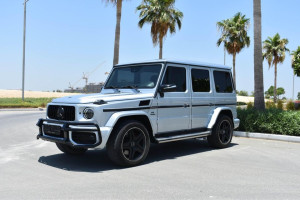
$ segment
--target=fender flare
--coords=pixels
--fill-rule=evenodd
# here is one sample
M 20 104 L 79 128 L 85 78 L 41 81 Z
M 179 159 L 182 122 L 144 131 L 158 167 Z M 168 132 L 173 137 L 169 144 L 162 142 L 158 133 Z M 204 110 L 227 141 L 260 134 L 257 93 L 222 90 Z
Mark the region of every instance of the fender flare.
M 114 127 L 118 120 L 123 117 L 128 117 L 138 115 L 143 115 L 147 117 L 148 118 L 151 125 L 152 126 L 150 118 L 148 114 L 144 111 L 123 111 L 121 112 L 117 112 L 112 115 L 109 119 L 105 125 L 105 127 Z
M 213 112 L 212 116 L 211 117 L 207 127 L 208 129 L 212 129 L 216 122 L 220 113 L 225 110 L 227 110 L 231 112 L 233 117 L 233 112 L 231 108 L 229 107 L 217 107 Z

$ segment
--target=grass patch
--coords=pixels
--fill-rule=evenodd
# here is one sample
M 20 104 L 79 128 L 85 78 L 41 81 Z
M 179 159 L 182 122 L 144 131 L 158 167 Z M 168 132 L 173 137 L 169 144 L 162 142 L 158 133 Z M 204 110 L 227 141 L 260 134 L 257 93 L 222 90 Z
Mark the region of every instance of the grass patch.
M 243 131 L 252 132 L 267 133 L 276 134 L 289 135 L 300 136 L 300 111 L 286 111 L 279 109 L 274 108 L 268 109 L 264 111 L 259 111 L 251 108 L 249 109 L 237 109 L 238 118 L 240 119 L 240 125 L 238 130 Z
M 42 107 L 46 107 L 47 103 L 51 102 L 53 98 L 25 98 L 25 99 L 23 102 L 21 98 L 0 98 L 0 108 L 33 108 Z

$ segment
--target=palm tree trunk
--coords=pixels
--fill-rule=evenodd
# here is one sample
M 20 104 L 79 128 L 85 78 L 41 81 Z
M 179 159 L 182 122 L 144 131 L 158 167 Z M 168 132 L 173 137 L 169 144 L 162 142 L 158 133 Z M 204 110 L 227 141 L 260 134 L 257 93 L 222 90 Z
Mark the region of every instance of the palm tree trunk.
M 275 63 L 274 74 L 274 101 L 276 104 L 277 100 L 277 63 Z
M 122 0 L 117 0 L 117 4 L 116 9 L 117 9 L 116 14 L 116 24 L 115 35 L 114 52 L 113 65 L 115 65 L 119 63 L 119 52 L 120 36 L 120 26 L 121 18 L 122 4 Z
M 159 59 L 162 59 L 163 49 L 163 40 L 161 37 L 159 40 Z
M 259 110 L 264 110 L 265 108 L 264 93 L 263 70 L 263 62 L 262 53 L 261 32 L 261 0 L 253 0 L 253 5 L 254 25 L 254 107 Z
M 233 74 L 234 88 L 236 91 L 236 78 L 235 65 L 236 57 L 236 53 L 233 53 Z

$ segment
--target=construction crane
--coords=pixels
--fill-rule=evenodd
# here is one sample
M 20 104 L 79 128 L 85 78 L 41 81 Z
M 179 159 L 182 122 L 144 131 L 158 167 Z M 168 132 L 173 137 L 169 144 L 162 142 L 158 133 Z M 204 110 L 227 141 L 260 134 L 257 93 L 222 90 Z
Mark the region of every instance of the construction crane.
M 105 62 L 102 62 L 100 65 L 95 68 L 90 72 L 86 74 L 87 73 L 83 73 L 83 75 L 82 79 L 86 80 L 85 81 L 85 85 L 88 85 L 88 79 L 90 75 L 91 75 L 102 66 Z
M 83 73 L 83 76 L 75 82 L 72 84 L 69 82 L 69 87 L 67 87 L 71 89 L 71 91 L 73 91 L 75 86 L 83 79 L 85 80 L 85 85 L 89 84 L 88 83 L 88 80 L 89 76 L 101 67 L 105 62 L 103 62 L 100 64 L 90 72 L 86 74 L 87 73 Z

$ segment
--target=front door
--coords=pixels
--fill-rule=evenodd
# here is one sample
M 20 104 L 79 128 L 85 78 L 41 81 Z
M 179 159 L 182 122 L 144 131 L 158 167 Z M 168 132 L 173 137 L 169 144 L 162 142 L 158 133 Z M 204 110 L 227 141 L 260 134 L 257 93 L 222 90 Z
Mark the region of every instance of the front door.
M 158 134 L 165 133 L 185 132 L 190 130 L 191 124 L 191 97 L 189 84 L 188 77 L 189 71 L 188 67 L 174 64 L 169 64 L 166 69 L 164 76 L 162 80 L 161 85 L 168 84 L 172 84 L 176 85 L 176 91 L 170 92 L 165 92 L 162 97 L 159 93 L 158 95 Z

